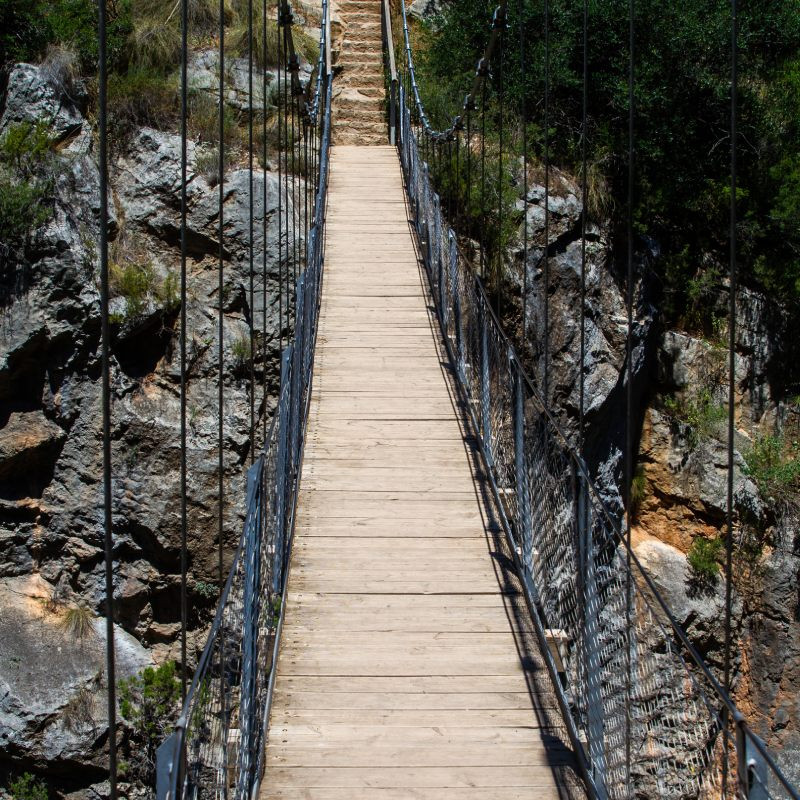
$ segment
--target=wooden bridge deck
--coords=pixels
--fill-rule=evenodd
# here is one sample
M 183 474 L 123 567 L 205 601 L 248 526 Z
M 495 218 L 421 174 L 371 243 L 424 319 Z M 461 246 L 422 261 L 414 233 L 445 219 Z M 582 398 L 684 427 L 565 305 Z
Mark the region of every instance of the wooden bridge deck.
M 452 392 L 409 225 L 398 158 L 393 147 L 334 147 L 328 203 L 326 263 L 309 423 L 283 637 L 278 665 L 261 800 L 462 800 L 515 800 L 576 795 L 576 781 L 569 779 L 571 755 L 552 726 L 554 701 L 545 694 L 542 664 L 514 604 L 520 598 L 491 528 L 491 513 Z

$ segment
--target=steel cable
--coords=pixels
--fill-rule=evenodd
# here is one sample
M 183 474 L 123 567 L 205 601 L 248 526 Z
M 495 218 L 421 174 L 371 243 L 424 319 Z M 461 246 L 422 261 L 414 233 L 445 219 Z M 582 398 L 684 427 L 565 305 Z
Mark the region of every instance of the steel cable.
M 255 351 L 255 326 L 254 243 L 254 137 L 253 116 L 254 112 L 253 99 L 253 51 L 254 43 L 253 0 L 248 0 L 248 186 L 249 220 L 248 260 L 249 268 L 249 373 L 250 378 L 249 385 L 250 439 L 250 464 L 253 464 L 255 457 L 255 375 L 254 371 Z
M 186 375 L 187 353 L 187 196 L 187 120 L 188 112 L 187 81 L 188 59 L 188 0 L 181 0 L 181 133 L 180 254 L 180 478 L 180 515 L 181 537 L 180 565 L 181 571 L 180 596 L 181 626 L 181 699 L 185 700 L 187 685 L 187 623 L 188 613 L 187 590 L 187 457 L 186 402 L 187 380 Z
M 117 794 L 116 692 L 114 609 L 112 502 L 110 337 L 109 322 L 108 184 L 107 115 L 107 67 L 106 4 L 100 2 L 98 17 L 98 82 L 99 86 L 98 109 L 98 155 L 100 206 L 99 223 L 99 242 L 101 293 L 101 353 L 103 508 L 105 579 L 107 712 L 109 737 L 109 795 L 112 800 L 116 800 Z

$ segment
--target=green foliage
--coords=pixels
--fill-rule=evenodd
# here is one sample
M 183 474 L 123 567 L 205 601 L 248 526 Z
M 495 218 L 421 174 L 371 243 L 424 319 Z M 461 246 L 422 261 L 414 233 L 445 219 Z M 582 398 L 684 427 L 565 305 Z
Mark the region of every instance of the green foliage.
M 46 201 L 51 189 L 54 158 L 48 124 L 42 121 L 34 123 L 26 122 L 10 125 L 0 140 L 0 241 L 15 246 L 22 245 L 30 233 L 50 218 L 52 209 Z
M 756 483 L 762 496 L 777 502 L 797 502 L 800 497 L 800 443 L 787 441 L 783 435 L 765 435 L 756 438 L 752 448 L 744 456 L 746 466 L 745 471 Z
M 61 621 L 61 625 L 65 631 L 75 638 L 79 639 L 83 639 L 92 631 L 94 616 L 91 610 L 87 605 L 82 603 L 67 608 Z
M 206 600 L 208 600 L 216 598 L 218 593 L 218 587 L 214 584 L 202 581 L 196 581 L 194 584 L 194 591 L 201 597 Z
M 232 344 L 231 350 L 234 362 L 234 368 L 239 372 L 249 365 L 252 354 L 251 340 L 249 334 L 241 334 Z
M 132 742 L 128 742 L 129 772 L 145 782 L 151 783 L 154 777 L 156 749 L 174 724 L 180 711 L 180 696 L 181 686 L 175 661 L 168 661 L 156 668 L 147 667 L 138 675 L 120 681 L 118 685 L 120 714 L 130 727 Z
M 681 396 L 677 398 L 673 396 L 666 397 L 664 401 L 664 410 L 671 416 L 689 425 L 688 442 L 690 448 L 696 447 L 700 440 L 714 435 L 723 421 L 727 418 L 727 405 L 715 401 L 712 389 L 708 386 L 701 386 L 688 396 Z
M 98 55 L 97 24 L 97 6 L 92 0 L 4 0 L 0 5 L 0 64 L 19 61 L 36 62 L 44 56 L 49 45 L 58 44 L 75 52 L 82 70 L 87 74 L 96 69 Z M 131 0 L 108 0 L 107 5 L 107 41 L 109 68 L 114 69 L 124 63 L 126 41 L 132 30 Z
M 708 539 L 698 535 L 693 541 L 687 556 L 687 560 L 693 577 L 699 582 L 707 585 L 715 583 L 719 573 L 719 566 L 718 562 L 723 552 L 723 542 L 718 538 Z
M 643 466 L 637 465 L 631 484 L 630 495 L 630 510 L 631 518 L 635 520 L 638 516 L 642 504 L 647 495 L 647 491 L 648 485 Z
M 155 271 L 151 262 L 147 261 L 140 262 L 132 261 L 122 264 L 111 262 L 109 272 L 109 281 L 112 295 L 124 297 L 125 303 L 125 319 L 131 319 L 141 316 L 146 310 L 149 297 L 154 293 L 156 285 Z
M 32 774 L 25 772 L 20 777 L 9 784 L 9 788 L 11 796 L 14 800 L 47 800 L 48 796 L 48 791 L 46 785 L 41 781 L 35 778 Z
M 657 265 L 673 322 L 704 311 L 703 299 L 719 286 L 718 265 L 726 263 L 729 203 L 729 4 L 723 0 L 688 0 L 679 4 L 642 0 L 636 3 L 636 230 L 656 238 L 664 255 Z M 800 0 L 756 1 L 740 9 L 739 158 L 739 253 L 742 280 L 782 300 L 800 300 Z M 626 198 L 628 95 L 627 5 L 613 0 L 593 0 L 589 7 L 588 157 L 598 186 L 607 186 L 606 197 Z M 418 37 L 418 75 L 433 125 L 441 127 L 452 119 L 471 83 L 476 62 L 487 42 L 494 3 L 489 0 L 453 0 L 433 26 L 437 34 Z M 553 161 L 574 172 L 580 163 L 582 91 L 582 6 L 575 0 L 550 0 L 550 156 Z M 523 98 L 528 112 L 530 153 L 535 159 L 543 157 L 544 24 L 542 3 L 523 0 L 522 17 L 510 11 L 506 42 L 518 42 L 519 26 L 525 26 L 527 74 L 522 76 L 517 56 L 506 58 L 503 71 L 505 109 L 520 109 Z M 500 71 L 494 63 L 488 88 L 487 124 L 491 132 L 498 124 L 496 96 Z M 618 234 L 624 235 L 624 203 L 613 212 Z
M 113 138 L 112 142 L 117 146 L 123 145 L 131 134 L 139 127 L 147 126 L 162 130 L 171 128 L 175 123 L 179 109 L 178 85 L 176 78 L 165 76 L 159 71 L 150 67 L 134 67 L 124 74 L 110 75 L 108 83 L 108 99 L 110 111 L 110 127 Z

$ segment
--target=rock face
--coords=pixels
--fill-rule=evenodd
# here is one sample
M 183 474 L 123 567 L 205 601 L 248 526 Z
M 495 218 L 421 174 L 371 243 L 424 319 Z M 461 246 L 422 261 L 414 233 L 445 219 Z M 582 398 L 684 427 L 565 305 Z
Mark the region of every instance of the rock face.
M 29 612 L 20 606 L 19 581 L 35 582 L 37 596 L 65 596 L 101 616 L 104 596 L 98 249 L 99 180 L 91 128 L 77 109 L 55 91 L 38 66 L 18 65 L 11 75 L 0 131 L 13 122 L 47 120 L 61 141 L 52 218 L 31 235 L 26 250 L 5 266 L 0 334 L 0 685 L 7 687 L 0 698 L 0 761 L 33 766 L 56 786 L 76 790 L 102 778 L 98 765 L 107 736 L 99 695 L 91 709 L 94 726 L 66 736 L 59 718 L 73 693 L 103 679 L 100 634 L 76 647 L 66 636 L 58 638 L 59 656 L 45 655 L 42 631 L 58 625 L 38 615 L 38 601 L 25 599 Z M 175 641 L 180 631 L 179 396 L 180 138 L 175 135 L 142 128 L 110 165 L 112 316 L 112 440 L 115 597 L 121 661 L 129 672 L 179 654 Z M 279 318 L 296 265 L 285 251 L 303 256 L 291 195 L 282 198 L 284 263 L 277 264 L 277 177 L 256 172 L 253 185 L 254 227 L 251 251 L 248 171 L 234 168 L 225 178 L 223 428 L 225 503 L 224 553 L 229 558 L 240 535 L 245 471 L 250 455 L 249 353 L 251 320 L 255 333 L 255 444 L 277 388 L 280 340 L 291 326 Z M 188 196 L 187 332 L 188 486 L 190 660 L 196 659 L 216 596 L 217 556 L 218 228 L 218 193 L 196 169 L 197 148 L 190 141 Z M 53 691 L 33 703 L 26 694 L 51 681 Z M 28 682 L 20 681 L 20 665 L 37 659 Z M 126 280 L 126 270 L 138 280 L 136 292 Z M 261 222 L 266 203 L 266 242 Z
M 605 224 L 590 223 L 587 227 L 584 315 L 585 359 L 580 363 L 581 319 L 581 203 L 579 186 L 567 175 L 553 171 L 549 195 L 549 248 L 545 249 L 545 187 L 531 178 L 527 197 L 521 199 L 517 207 L 524 213 L 528 239 L 527 257 L 521 245 L 522 231 L 511 261 L 518 267 L 511 272 L 512 290 L 525 303 L 525 316 L 518 328 L 528 348 L 527 356 L 535 382 L 568 433 L 576 433 L 580 406 L 580 373 L 583 369 L 586 458 L 609 509 L 619 511 L 625 436 L 625 401 L 627 390 L 626 340 L 628 331 L 624 288 L 612 269 L 609 234 Z M 634 291 L 633 366 L 633 401 L 640 406 L 651 375 L 656 314 L 642 262 Z
M 724 582 L 719 578 L 701 581 L 686 559 L 696 539 L 725 540 L 727 502 L 727 352 L 723 334 L 717 342 L 679 331 L 660 330 L 654 291 L 650 288 L 649 261 L 658 254 L 655 248 L 637 263 L 633 316 L 633 391 L 635 459 L 633 540 L 636 552 L 678 620 L 712 668 L 721 671 L 724 661 Z M 516 204 L 527 225 L 527 259 L 521 246 L 523 230 L 521 226 L 516 247 L 507 254 L 506 296 L 519 298 L 505 322 L 524 344 L 531 376 L 569 436 L 577 433 L 580 370 L 585 382 L 585 455 L 599 494 L 624 527 L 623 481 L 627 382 L 626 341 L 628 330 L 624 279 L 615 273 L 609 231 L 603 222 L 592 221 L 587 226 L 585 304 L 585 359 L 580 364 L 581 246 L 581 200 L 579 187 L 571 177 L 552 169 L 549 203 L 550 246 L 545 260 L 545 192 L 538 175 L 529 175 L 529 192 Z M 800 729 L 800 600 L 800 558 L 797 509 L 782 510 L 761 493 L 744 459 L 759 435 L 776 433 L 796 438 L 800 417 L 779 399 L 790 382 L 793 340 L 781 311 L 751 291 L 741 288 L 737 296 L 734 481 L 736 555 L 734 585 L 735 699 L 795 781 L 798 776 Z M 679 691 L 684 673 L 659 678 L 664 691 Z M 723 315 L 728 301 L 723 290 L 713 303 Z
M 67 606 L 53 601 L 50 585 L 37 576 L 29 576 L 4 581 L 0 586 L 0 603 L 4 611 L 0 616 L 0 748 L 4 759 L 13 758 L 27 769 L 50 774 L 67 788 L 78 788 L 85 780 L 101 781 L 107 773 L 107 687 L 105 683 L 105 623 L 99 617 L 90 620 L 85 631 L 70 630 L 66 624 Z M 117 627 L 115 631 L 116 668 L 118 677 L 125 678 L 152 664 L 152 657 L 134 637 Z

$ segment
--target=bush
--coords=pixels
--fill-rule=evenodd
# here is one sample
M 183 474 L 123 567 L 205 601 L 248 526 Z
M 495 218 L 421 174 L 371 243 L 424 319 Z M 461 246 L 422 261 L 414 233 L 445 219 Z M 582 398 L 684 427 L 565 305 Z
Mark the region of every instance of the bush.
M 139 262 L 134 261 L 123 264 L 111 262 L 109 272 L 109 283 L 112 296 L 122 296 L 125 301 L 125 319 L 131 319 L 141 316 L 146 310 L 149 297 L 154 293 L 156 285 L 155 271 L 151 262 L 147 261 Z
M 14 800 L 47 800 L 48 794 L 46 785 L 29 773 L 25 772 L 19 778 L 9 784 L 10 793 Z
M 119 682 L 119 707 L 122 718 L 129 724 L 131 739 L 128 743 L 129 772 L 148 784 L 152 784 L 155 774 L 155 761 L 157 748 L 169 732 L 180 712 L 180 702 L 181 686 L 174 661 L 168 661 L 156 668 L 146 667 L 141 674 Z
M 729 44 L 729 4 L 687 0 L 678 6 L 643 0 L 637 2 L 636 93 L 636 230 L 657 239 L 664 257 L 654 266 L 664 284 L 672 322 L 679 321 L 692 301 L 690 283 L 715 264 L 727 263 L 728 206 Z M 740 15 L 739 151 L 740 273 L 742 280 L 786 301 L 800 298 L 800 49 L 800 17 L 795 0 L 743 6 Z M 612 198 L 627 198 L 627 5 L 608 0 L 590 3 L 588 114 L 587 148 L 590 163 L 602 162 Z M 472 82 L 476 62 L 486 45 L 494 3 L 487 0 L 452 0 L 431 27 L 436 35 L 416 38 L 418 79 L 427 86 L 438 86 L 453 100 L 430 97 L 433 124 L 443 124 L 433 113 L 452 117 Z M 576 173 L 580 163 L 583 60 L 580 5 L 570 0 L 550 0 L 550 154 L 553 162 Z M 525 0 L 521 20 L 514 6 L 509 12 L 506 42 L 517 42 L 521 25 L 527 34 L 526 74 L 522 76 L 516 54 L 509 53 L 503 72 L 506 109 L 519 109 L 524 96 L 530 122 L 542 127 L 529 141 L 531 155 L 540 159 L 543 153 L 544 25 L 542 4 Z M 619 202 L 612 219 L 617 235 L 625 237 L 625 203 Z M 499 71 L 493 63 L 488 91 L 490 98 L 497 87 Z
M 233 341 L 231 349 L 234 362 L 234 367 L 235 371 L 240 372 L 249 366 L 250 361 L 252 354 L 251 340 L 249 334 L 243 334 Z
M 787 441 L 783 435 L 767 435 L 757 437 L 751 449 L 744 454 L 745 464 L 745 473 L 753 479 L 764 497 L 780 503 L 797 502 L 800 498 L 800 443 Z
M 87 728 L 93 728 L 95 724 L 93 713 L 93 701 L 94 695 L 91 689 L 87 687 L 82 687 L 69 699 L 62 712 L 62 717 L 65 728 L 69 731 L 75 733 Z
M 0 175 L 0 241 L 13 246 L 22 244 L 30 232 L 46 222 L 51 215 L 51 211 L 45 203 L 45 193 L 39 186 L 25 182 L 21 183 Z
M 44 56 L 49 45 L 58 44 L 76 53 L 79 68 L 86 74 L 94 73 L 98 57 L 97 22 L 97 5 L 91 0 L 4 0 L 0 5 L 0 65 L 18 61 L 35 62 Z M 131 7 L 130 0 L 116 0 L 108 3 L 107 34 L 108 61 L 110 69 L 117 69 L 125 63 L 126 41 L 132 30 Z
M 689 425 L 688 438 L 689 447 L 693 449 L 704 438 L 708 438 L 716 433 L 720 425 L 727 417 L 727 405 L 715 402 L 711 387 L 704 386 L 698 389 L 687 398 L 666 397 L 664 401 L 664 408 L 667 414 Z
M 26 122 L 10 125 L 0 141 L 0 241 L 13 246 L 21 246 L 30 233 L 49 219 L 53 208 L 45 201 L 51 190 L 55 166 L 49 127 L 42 120 L 35 123 Z
M 690 549 L 687 555 L 687 559 L 692 576 L 694 580 L 706 586 L 713 586 L 716 582 L 719 572 L 719 566 L 718 561 L 723 553 L 723 542 L 718 538 L 708 539 L 698 535 L 693 541 Z
M 172 128 L 175 124 L 179 113 L 179 100 L 177 80 L 171 77 L 166 77 L 157 70 L 147 67 L 135 67 L 123 75 L 110 75 L 108 83 L 108 98 L 112 143 L 118 146 L 124 146 L 128 139 L 139 127 L 146 126 L 164 130 Z

